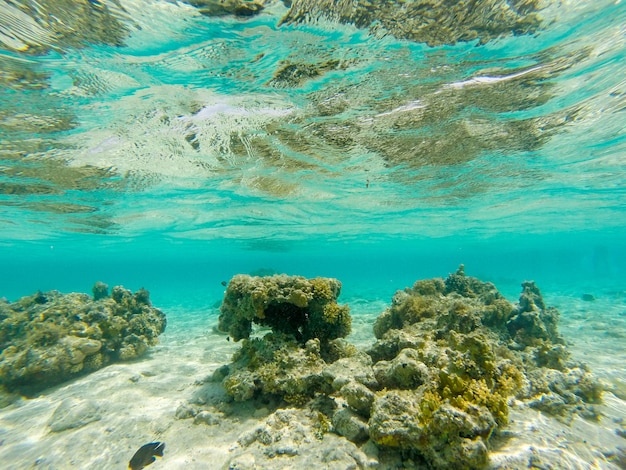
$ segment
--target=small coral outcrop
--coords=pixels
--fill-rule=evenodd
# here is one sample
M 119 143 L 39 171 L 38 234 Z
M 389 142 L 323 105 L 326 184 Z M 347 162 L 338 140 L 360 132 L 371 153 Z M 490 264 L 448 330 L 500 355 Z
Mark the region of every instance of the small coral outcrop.
M 307 279 L 300 276 L 275 275 L 261 277 L 236 274 L 229 282 L 220 311 L 219 328 L 228 332 L 235 341 L 244 339 L 242 347 L 235 355 L 222 382 L 228 394 L 239 402 L 261 395 L 278 397 L 292 403 L 304 403 L 318 392 L 329 393 L 332 389 L 321 373 L 329 363 L 354 351 L 341 339 L 349 334 L 351 326 L 349 307 L 336 304 L 342 284 L 336 279 L 320 278 Z M 250 338 L 253 323 L 272 329 L 262 338 Z
M 245 275 L 235 275 L 229 283 L 220 309 L 219 326 L 220 330 L 228 332 L 235 341 L 249 337 L 254 323 L 271 328 L 275 332 L 291 335 L 302 344 L 311 339 L 316 338 L 324 345 L 330 340 L 347 336 L 351 328 L 351 319 L 348 306 L 338 306 L 337 301 L 341 288 L 341 283 L 336 279 L 319 277 L 311 279 L 307 279 L 301 276 L 275 275 L 262 277 Z
M 12 304 L 0 299 L 0 385 L 9 390 L 29 394 L 59 383 L 79 374 L 96 370 L 112 362 L 136 358 L 145 353 L 149 347 L 157 343 L 157 337 L 166 329 L 166 314 L 151 306 L 148 290 L 141 289 L 134 293 L 120 286 L 114 287 L 109 297 L 107 285 L 99 282 L 93 288 L 93 298 L 86 294 L 77 293 L 63 294 L 57 291 L 41 292 L 20 299 Z

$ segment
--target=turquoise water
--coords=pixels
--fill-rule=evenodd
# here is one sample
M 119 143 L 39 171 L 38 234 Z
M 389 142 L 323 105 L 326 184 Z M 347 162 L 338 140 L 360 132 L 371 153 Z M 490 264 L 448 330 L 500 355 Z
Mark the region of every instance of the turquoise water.
M 224 294 L 222 283 L 237 273 L 271 272 L 336 277 L 342 281 L 344 301 L 390 301 L 392 294 L 419 279 L 447 275 L 463 263 L 468 274 L 493 283 L 513 302 L 524 279 L 535 279 L 549 303 L 559 303 L 567 331 L 600 345 L 608 338 L 574 319 L 582 294 L 592 294 L 602 302 L 584 308 L 623 327 L 626 280 L 626 64 L 626 7 L 620 0 L 527 2 L 533 15 L 530 20 L 520 2 L 480 2 L 489 13 L 510 4 L 530 28 L 484 25 L 462 24 L 433 13 L 446 30 L 416 34 L 393 15 L 402 14 L 403 2 L 390 2 L 347 20 L 331 8 L 333 2 L 310 2 L 309 20 L 289 22 L 289 15 L 308 9 L 306 2 L 241 2 L 225 3 L 262 6 L 256 14 L 231 14 L 216 7 L 221 2 L 136 0 L 33 3 L 0 0 L 0 296 L 13 300 L 40 290 L 89 292 L 95 280 L 150 290 L 153 304 L 178 315 L 212 309 Z M 599 373 L 625 381 L 623 365 Z M 624 358 L 624 349 L 612 342 L 605 350 Z
M 84 7 L 102 29 L 67 20 L 63 29 L 41 12 L 3 2 L 2 96 L 0 100 L 0 229 L 2 233 L 3 285 L 8 298 L 55 285 L 77 290 L 96 277 L 117 277 L 130 284 L 179 283 L 186 275 L 222 278 L 259 265 L 335 275 L 363 277 L 369 265 L 401 287 L 420 275 L 444 275 L 462 261 L 478 273 L 502 277 L 575 280 L 623 279 L 624 193 L 624 6 L 618 2 L 548 2 L 537 12 L 542 20 L 533 34 L 501 34 L 483 42 L 448 40 L 449 44 L 429 45 L 321 18 L 313 22 L 278 25 L 288 10 L 281 2 L 270 2 L 254 16 L 211 16 L 185 3 L 137 1 Z M 63 3 L 46 7 L 62 19 Z
M 210 305 L 221 299 L 223 291 L 222 281 L 227 281 L 236 273 L 253 273 L 263 269 L 310 277 L 325 276 L 336 277 L 342 281 L 344 295 L 390 300 L 395 290 L 410 286 L 417 279 L 445 276 L 463 263 L 470 274 L 493 283 L 513 301 L 519 296 L 521 280 L 534 279 L 545 293 L 566 292 L 576 297 L 588 292 L 596 293 L 624 291 L 626 254 L 619 238 L 600 238 L 591 234 L 573 234 L 492 238 L 485 240 L 469 240 L 465 238 L 437 240 L 422 239 L 366 243 L 329 241 L 278 242 L 259 246 L 240 245 L 232 241 L 169 241 L 147 237 L 127 241 L 123 244 L 106 244 L 97 239 L 94 246 L 85 246 L 80 242 L 73 244 L 70 239 L 62 243 L 55 241 L 43 246 L 39 243 L 23 244 L 18 251 L 14 244 L 2 248 L 3 269 L 2 274 L 3 295 L 12 300 L 39 290 L 57 289 L 66 292 L 90 292 L 94 280 L 102 280 L 110 284 L 122 284 L 131 289 L 148 288 L 156 305 L 167 307 L 181 304 L 192 306 Z

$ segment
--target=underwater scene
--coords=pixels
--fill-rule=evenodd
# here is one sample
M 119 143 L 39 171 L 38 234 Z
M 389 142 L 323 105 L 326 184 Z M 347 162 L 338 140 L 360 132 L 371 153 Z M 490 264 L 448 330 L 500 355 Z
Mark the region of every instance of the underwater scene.
M 0 469 L 121 469 L 140 470 L 435 469 L 626 469 L 626 3 L 613 0 L 0 0 Z

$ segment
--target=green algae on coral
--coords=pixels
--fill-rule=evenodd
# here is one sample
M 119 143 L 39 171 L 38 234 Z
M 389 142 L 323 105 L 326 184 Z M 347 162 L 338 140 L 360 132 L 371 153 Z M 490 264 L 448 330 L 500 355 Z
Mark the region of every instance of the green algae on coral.
M 41 292 L 20 299 L 14 303 L 0 302 L 0 384 L 8 390 L 29 394 L 62 382 L 82 373 L 94 371 L 112 362 L 137 358 L 145 353 L 149 347 L 157 344 L 157 337 L 164 331 L 166 324 L 165 314 L 158 309 L 151 306 L 148 291 L 141 289 L 134 294 L 120 286 L 113 287 L 111 297 L 107 295 L 108 288 L 101 282 L 94 286 L 94 300 L 86 294 L 75 293 L 63 294 L 57 291 Z

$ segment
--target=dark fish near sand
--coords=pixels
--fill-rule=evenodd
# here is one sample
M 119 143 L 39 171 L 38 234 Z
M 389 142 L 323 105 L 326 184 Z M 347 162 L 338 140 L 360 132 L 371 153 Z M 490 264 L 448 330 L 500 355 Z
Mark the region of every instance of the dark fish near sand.
M 165 446 L 165 443 L 157 442 L 151 442 L 140 447 L 129 462 L 129 470 L 140 470 L 154 462 L 156 460 L 155 456 L 162 457 Z

